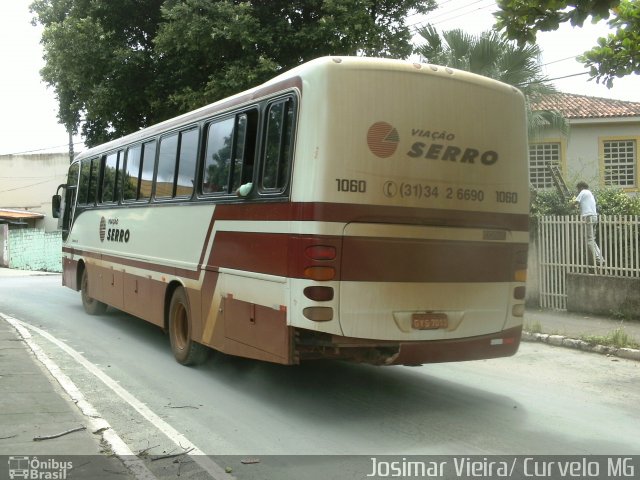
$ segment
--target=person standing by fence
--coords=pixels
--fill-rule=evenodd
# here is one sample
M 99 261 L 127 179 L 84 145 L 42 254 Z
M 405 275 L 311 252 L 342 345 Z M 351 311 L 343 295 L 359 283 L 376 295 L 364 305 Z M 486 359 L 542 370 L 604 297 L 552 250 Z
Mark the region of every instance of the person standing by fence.
M 604 260 L 595 239 L 595 225 L 597 224 L 598 218 L 595 198 L 586 182 L 581 181 L 577 185 L 578 194 L 574 201 L 580 208 L 580 214 L 584 225 L 586 242 L 591 254 L 597 265 L 604 265 Z

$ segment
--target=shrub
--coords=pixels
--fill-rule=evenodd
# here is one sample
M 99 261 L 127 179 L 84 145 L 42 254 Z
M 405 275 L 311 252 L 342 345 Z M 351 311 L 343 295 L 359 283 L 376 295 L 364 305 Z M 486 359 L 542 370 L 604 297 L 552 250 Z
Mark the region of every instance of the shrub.
M 597 188 L 593 190 L 596 201 L 598 213 L 604 215 L 640 215 L 640 195 L 630 195 L 620 188 L 608 186 L 607 187 Z M 534 219 L 544 215 L 568 215 L 580 213 L 574 205 L 572 200 L 567 200 L 555 189 L 537 190 L 533 189 L 531 193 L 531 201 L 530 214 Z

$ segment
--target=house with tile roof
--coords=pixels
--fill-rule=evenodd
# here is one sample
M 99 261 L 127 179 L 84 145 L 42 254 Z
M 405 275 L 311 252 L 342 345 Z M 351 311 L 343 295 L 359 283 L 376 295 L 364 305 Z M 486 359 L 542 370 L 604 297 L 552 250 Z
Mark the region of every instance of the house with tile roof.
M 546 166 L 549 163 L 558 165 L 571 191 L 578 180 L 585 180 L 591 187 L 618 186 L 630 193 L 639 192 L 640 182 L 640 102 L 632 102 L 564 93 L 555 93 L 530 102 L 533 110 L 555 110 L 561 112 L 569 124 L 569 130 L 566 136 L 557 131 L 549 131 L 532 141 L 529 146 L 530 180 L 532 186 L 536 188 L 552 188 L 553 184 L 550 172 Z

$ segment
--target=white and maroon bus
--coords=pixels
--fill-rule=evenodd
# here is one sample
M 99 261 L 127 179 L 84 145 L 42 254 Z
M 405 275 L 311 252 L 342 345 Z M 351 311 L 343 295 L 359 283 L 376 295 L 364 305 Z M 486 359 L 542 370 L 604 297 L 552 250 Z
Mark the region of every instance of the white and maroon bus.
M 333 57 L 308 62 L 253 89 L 84 152 L 72 164 L 61 195 L 54 197 L 54 209 L 63 230 L 63 284 L 80 292 L 87 313 L 100 314 L 109 305 L 157 325 L 169 332 L 173 353 L 180 364 L 203 362 L 209 350 L 285 364 L 297 364 L 308 359 L 340 359 L 384 365 L 458 361 L 514 355 L 519 345 L 524 307 L 528 234 L 528 185 L 524 96 L 513 87 L 469 73 L 431 65 L 380 59 Z

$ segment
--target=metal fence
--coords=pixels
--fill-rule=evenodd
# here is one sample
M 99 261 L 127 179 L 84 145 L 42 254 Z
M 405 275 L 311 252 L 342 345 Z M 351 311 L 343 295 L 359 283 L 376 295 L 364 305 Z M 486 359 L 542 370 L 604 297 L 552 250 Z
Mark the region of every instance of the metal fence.
M 544 308 L 566 309 L 566 273 L 582 273 L 624 277 L 640 277 L 640 216 L 610 216 L 600 215 L 596 230 L 596 238 L 605 261 L 604 265 L 597 265 L 589 252 L 585 237 L 584 224 L 579 216 L 545 216 L 538 219 L 537 238 L 540 306 Z

